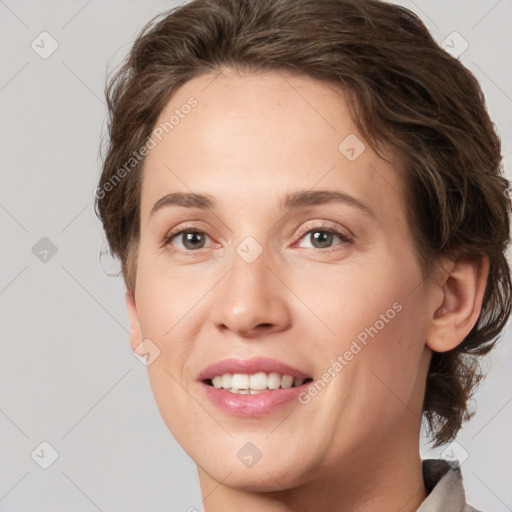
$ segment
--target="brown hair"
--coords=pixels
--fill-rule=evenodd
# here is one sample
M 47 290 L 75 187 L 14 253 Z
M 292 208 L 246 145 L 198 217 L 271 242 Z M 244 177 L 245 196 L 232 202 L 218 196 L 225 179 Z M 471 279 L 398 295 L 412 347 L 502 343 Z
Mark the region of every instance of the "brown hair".
M 418 17 L 405 8 L 375 0 L 196 0 L 158 16 L 148 23 L 137 38 L 124 64 L 110 80 L 106 90 L 109 113 L 109 144 L 97 193 L 96 212 L 102 221 L 112 255 L 119 256 L 127 289 L 134 292 L 140 217 L 140 195 L 143 158 L 130 160 L 151 134 L 158 117 L 174 91 L 193 77 L 230 67 L 249 71 L 286 70 L 333 84 L 349 96 L 352 116 L 363 136 L 382 155 L 387 147 L 401 157 L 411 226 L 425 277 L 439 255 L 473 258 L 489 257 L 490 271 L 481 312 L 476 325 L 458 347 L 445 353 L 433 353 L 427 379 L 423 410 L 436 446 L 454 438 L 463 421 L 471 416 L 467 403 L 482 376 L 477 357 L 493 348 L 511 312 L 511 279 L 505 252 L 509 242 L 510 197 L 501 166 L 500 142 L 487 112 L 483 95 L 475 77 L 457 60 L 440 48 Z M 133 168 L 125 170 L 128 160 Z

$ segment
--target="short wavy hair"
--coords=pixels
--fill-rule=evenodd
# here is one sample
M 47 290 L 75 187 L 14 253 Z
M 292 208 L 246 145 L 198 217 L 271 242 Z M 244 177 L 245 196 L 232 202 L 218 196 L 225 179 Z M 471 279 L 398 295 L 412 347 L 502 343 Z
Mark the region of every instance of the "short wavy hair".
M 512 286 L 506 254 L 510 233 L 510 204 L 509 185 L 503 174 L 500 141 L 486 109 L 483 93 L 472 73 L 440 47 L 417 16 L 403 7 L 375 0 L 195 0 L 157 16 L 142 29 L 121 67 L 107 81 L 106 92 L 109 114 L 107 151 L 96 197 L 95 211 L 102 222 L 112 256 L 119 257 L 127 289 L 134 292 L 140 224 L 140 200 L 143 158 L 120 176 L 120 169 L 146 141 L 154 129 L 157 118 L 175 90 L 189 80 L 202 74 L 219 72 L 228 67 L 249 72 L 285 70 L 326 82 L 346 93 L 353 118 L 362 135 L 382 157 L 391 152 L 403 162 L 399 170 L 406 186 L 409 220 L 422 269 L 426 277 L 440 255 L 489 260 L 490 269 L 482 309 L 475 326 L 459 346 L 445 353 L 433 353 L 428 373 L 423 408 L 426 425 L 437 446 L 453 439 L 464 421 L 473 415 L 467 404 L 482 376 L 478 358 L 493 348 L 510 315 Z

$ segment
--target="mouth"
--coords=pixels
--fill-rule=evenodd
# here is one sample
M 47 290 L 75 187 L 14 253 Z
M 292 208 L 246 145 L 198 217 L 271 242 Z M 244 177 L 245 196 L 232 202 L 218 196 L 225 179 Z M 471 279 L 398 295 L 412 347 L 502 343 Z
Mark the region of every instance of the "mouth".
M 209 400 L 222 411 L 230 415 L 241 416 L 262 416 L 273 412 L 283 406 L 294 402 L 298 403 L 297 397 L 313 380 L 310 374 L 277 360 L 268 358 L 256 358 L 248 360 L 234 359 L 224 359 L 209 366 L 198 375 L 197 379 Z
M 309 377 L 296 377 L 286 374 L 281 374 L 277 372 L 258 372 L 253 374 L 241 373 L 225 373 L 221 375 L 216 375 L 212 378 L 202 380 L 205 384 L 216 388 L 239 394 L 257 394 L 279 389 L 286 389 L 299 387 L 312 381 L 313 379 Z

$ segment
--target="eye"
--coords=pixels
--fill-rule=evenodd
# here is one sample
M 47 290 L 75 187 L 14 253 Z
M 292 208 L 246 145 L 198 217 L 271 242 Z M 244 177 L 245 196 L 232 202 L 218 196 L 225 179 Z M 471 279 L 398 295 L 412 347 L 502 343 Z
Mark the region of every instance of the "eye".
M 176 246 L 172 243 L 175 239 L 183 245 L 176 248 L 188 251 L 192 251 L 204 248 L 206 239 L 210 239 L 210 237 L 196 228 L 189 226 L 183 226 L 179 229 L 171 232 L 166 235 L 164 239 L 164 246 L 171 245 Z
M 300 240 L 309 240 L 312 244 L 310 247 L 302 245 L 299 240 L 299 246 L 302 247 L 318 249 L 327 249 L 332 247 L 333 243 L 335 243 L 337 238 L 342 242 L 335 245 L 349 245 L 353 240 L 347 235 L 331 227 L 322 225 L 308 230 L 301 233 L 301 237 Z
M 314 228 L 302 230 L 299 241 L 299 247 L 305 248 L 322 249 L 327 249 L 331 248 L 333 244 L 338 245 L 349 245 L 353 240 L 347 235 L 330 226 L 321 225 Z M 188 252 L 192 252 L 206 247 L 209 236 L 195 227 L 185 225 L 180 228 L 170 232 L 164 237 L 163 246 L 171 245 L 176 248 Z M 311 243 L 309 247 L 300 243 L 301 240 L 308 240 L 308 235 Z M 174 242 L 181 242 L 181 246 L 175 244 Z M 335 240 L 339 240 L 338 244 Z

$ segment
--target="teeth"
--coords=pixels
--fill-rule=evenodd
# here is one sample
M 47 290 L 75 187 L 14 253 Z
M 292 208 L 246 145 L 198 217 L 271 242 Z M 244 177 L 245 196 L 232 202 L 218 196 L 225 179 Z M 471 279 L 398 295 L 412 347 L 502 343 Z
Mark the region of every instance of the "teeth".
M 249 386 L 251 390 L 263 390 L 267 388 L 267 376 L 264 372 L 260 372 L 250 376 L 249 382 Z
M 277 373 L 273 372 L 268 375 L 268 382 L 267 387 L 270 389 L 277 389 L 280 387 L 281 383 L 281 376 Z
M 288 375 L 283 375 L 285 376 L 282 376 L 280 384 L 282 388 L 290 388 L 292 387 L 294 382 L 294 378 Z
M 222 379 L 222 383 L 221 387 L 222 387 L 225 389 L 231 388 L 232 384 L 232 376 L 230 373 L 226 373 L 228 374 L 224 374 L 221 378 Z
M 228 373 L 213 377 L 212 382 L 213 386 L 217 388 L 223 388 L 233 393 L 244 394 L 256 394 L 270 390 L 282 388 L 287 388 L 296 387 L 302 385 L 306 379 L 298 377 L 295 378 L 289 375 L 284 375 L 274 372 L 267 373 L 263 372 L 259 372 L 251 375 L 238 373 L 232 374 Z
M 220 388 L 223 386 L 223 376 L 215 376 L 212 380 L 213 387 Z
M 250 375 L 237 373 L 233 375 L 232 380 L 231 386 L 232 388 L 241 389 L 248 389 L 249 387 L 249 376 Z

